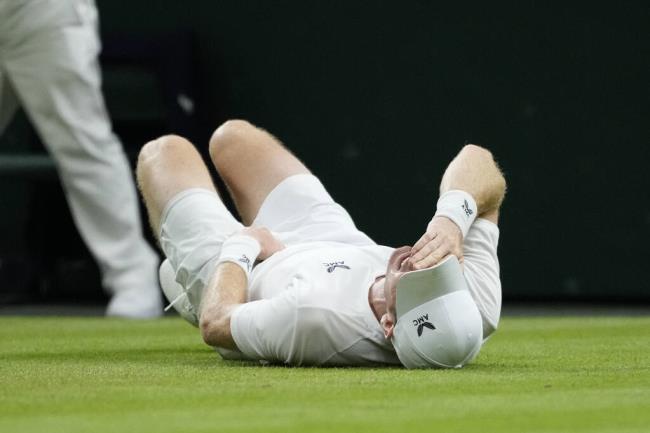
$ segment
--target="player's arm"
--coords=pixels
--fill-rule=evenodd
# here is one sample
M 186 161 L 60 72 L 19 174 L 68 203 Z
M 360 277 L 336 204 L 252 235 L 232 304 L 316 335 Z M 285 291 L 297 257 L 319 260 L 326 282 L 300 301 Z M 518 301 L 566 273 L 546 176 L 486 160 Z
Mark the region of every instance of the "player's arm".
M 238 305 L 246 302 L 246 298 L 248 278 L 243 269 L 237 264 L 230 262 L 221 262 L 217 266 L 213 279 L 204 291 L 200 309 L 199 325 L 202 337 L 206 344 L 230 349 L 237 349 L 230 331 L 230 320 L 232 312 Z
M 230 324 L 232 313 L 236 307 L 247 301 L 248 275 L 256 258 L 263 260 L 269 257 L 276 252 L 284 248 L 284 245 L 273 236 L 268 229 L 259 227 L 247 227 L 241 233 L 226 241 L 222 249 L 222 254 L 211 281 L 204 290 L 200 308 L 199 327 L 203 338 L 206 344 L 227 349 L 237 349 L 231 333 Z
M 505 195 L 506 183 L 503 175 L 492 155 L 487 149 L 474 145 L 466 145 L 449 165 L 443 176 L 440 187 L 441 198 L 436 214 L 429 224 L 425 233 L 413 247 L 410 261 L 415 269 L 422 269 L 432 266 L 449 254 L 455 254 L 462 262 L 463 256 L 463 232 L 469 228 L 463 226 L 463 219 L 467 218 L 470 224 L 476 216 L 489 220 L 496 224 L 498 220 L 498 212 Z M 450 206 L 448 213 L 440 208 Z M 453 215 L 458 211 L 458 219 Z

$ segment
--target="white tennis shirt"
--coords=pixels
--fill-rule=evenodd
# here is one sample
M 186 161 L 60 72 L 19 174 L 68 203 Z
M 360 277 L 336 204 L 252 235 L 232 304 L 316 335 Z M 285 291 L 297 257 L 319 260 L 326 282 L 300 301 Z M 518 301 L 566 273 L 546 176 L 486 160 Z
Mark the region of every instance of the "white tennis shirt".
M 237 346 L 246 358 L 299 365 L 365 365 L 377 363 L 400 364 L 391 343 L 384 338 L 382 329 L 370 307 L 368 299 L 369 288 L 377 277 L 385 274 L 387 263 L 394 248 L 374 245 L 360 247 L 333 242 L 314 242 L 287 247 L 253 269 L 249 286 L 249 302 L 237 307 L 231 318 L 231 332 Z M 464 271 L 468 286 L 483 318 L 484 338 L 488 337 L 497 327 L 501 304 L 501 287 L 499 279 L 499 266 L 496 252 L 499 233 L 497 226 L 486 220 L 477 219 L 464 240 Z

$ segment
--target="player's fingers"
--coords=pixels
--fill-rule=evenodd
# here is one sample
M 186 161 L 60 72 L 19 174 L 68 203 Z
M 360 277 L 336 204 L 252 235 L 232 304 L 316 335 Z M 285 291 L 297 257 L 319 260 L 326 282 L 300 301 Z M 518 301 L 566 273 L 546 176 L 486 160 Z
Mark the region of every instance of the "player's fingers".
M 425 246 L 434 239 L 435 235 L 430 233 L 424 233 L 426 234 L 422 235 L 420 239 L 416 242 L 411 250 L 411 258 L 420 253 Z
M 418 262 L 413 264 L 413 268 L 416 270 L 426 269 L 437 264 L 444 255 L 442 253 L 438 253 L 439 249 L 438 251 L 434 252 Z
M 437 233 L 433 232 L 427 232 L 416 242 L 411 251 L 411 255 L 412 257 L 418 253 L 422 248 L 437 237 Z
M 412 262 L 410 257 L 407 257 L 402 263 L 400 267 L 400 272 L 404 273 L 409 272 L 414 270 L 413 266 L 413 262 Z
M 389 267 L 392 272 L 400 272 L 402 265 L 408 258 L 410 254 L 410 247 L 403 247 L 394 251 L 393 255 L 390 260 Z
M 424 269 L 432 266 L 439 262 L 442 258 L 448 255 L 451 251 L 449 243 L 444 241 L 440 241 L 437 245 L 429 254 L 413 264 L 414 269 Z
M 413 263 L 415 263 L 421 260 L 433 251 L 434 247 L 430 244 L 432 243 L 428 243 L 423 246 L 414 254 L 412 254 L 410 258 Z
M 428 256 L 418 262 L 413 264 L 413 269 L 418 270 L 425 269 L 432 266 L 436 263 L 435 259 L 431 256 Z
M 437 236 L 421 248 L 416 254 L 412 255 L 411 260 L 413 263 L 417 263 L 430 255 L 440 247 L 444 240 L 442 237 Z
M 455 255 L 459 261 L 459 262 L 463 262 L 464 258 L 463 250 L 462 249 L 462 245 L 461 247 L 457 247 L 452 250 L 451 254 Z

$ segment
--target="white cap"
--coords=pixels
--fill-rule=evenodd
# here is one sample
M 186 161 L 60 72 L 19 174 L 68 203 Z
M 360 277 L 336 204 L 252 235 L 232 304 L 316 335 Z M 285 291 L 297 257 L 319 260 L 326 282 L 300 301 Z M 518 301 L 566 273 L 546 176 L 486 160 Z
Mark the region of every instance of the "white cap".
M 392 342 L 398 356 L 403 365 L 408 368 L 459 368 L 471 361 L 477 355 L 482 343 L 482 319 L 477 307 L 468 289 L 459 262 L 452 254 L 432 268 L 405 273 L 397 282 L 396 297 L 396 321 Z

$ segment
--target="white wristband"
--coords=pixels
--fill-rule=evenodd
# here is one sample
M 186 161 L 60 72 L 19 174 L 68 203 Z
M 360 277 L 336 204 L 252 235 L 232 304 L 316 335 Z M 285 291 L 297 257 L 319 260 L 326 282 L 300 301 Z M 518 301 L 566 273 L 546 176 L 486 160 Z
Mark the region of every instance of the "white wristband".
M 247 276 L 249 275 L 258 256 L 261 248 L 259 242 L 255 239 L 249 236 L 243 235 L 235 235 L 226 240 L 222 245 L 221 252 L 218 263 L 229 262 L 239 265 L 243 269 Z
M 464 238 L 469 230 L 477 215 L 477 206 L 475 201 L 469 193 L 461 190 L 451 190 L 444 193 L 439 199 L 437 203 L 437 208 L 435 216 L 443 216 L 448 218 L 456 224 L 460 229 Z

